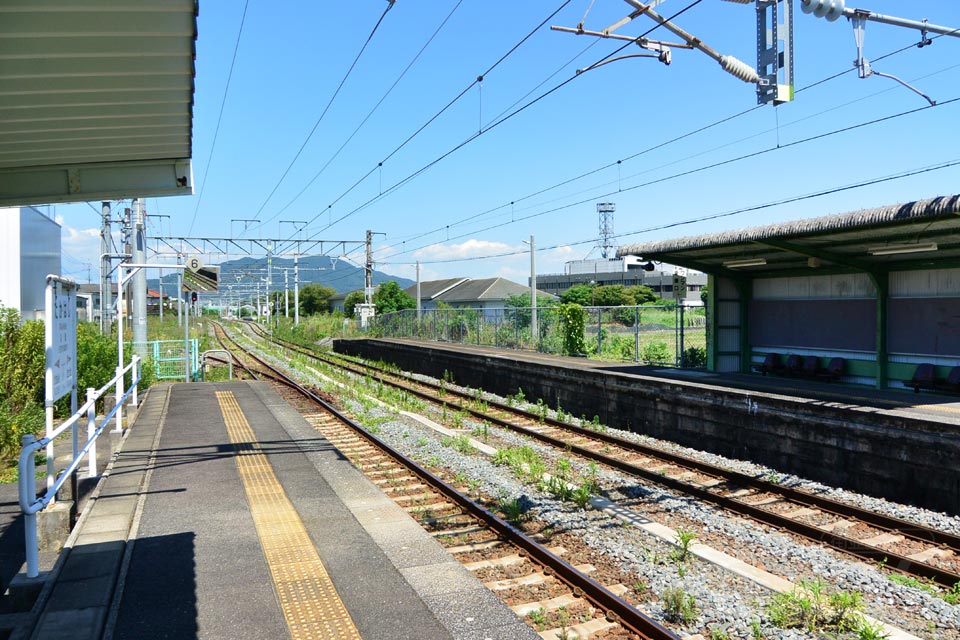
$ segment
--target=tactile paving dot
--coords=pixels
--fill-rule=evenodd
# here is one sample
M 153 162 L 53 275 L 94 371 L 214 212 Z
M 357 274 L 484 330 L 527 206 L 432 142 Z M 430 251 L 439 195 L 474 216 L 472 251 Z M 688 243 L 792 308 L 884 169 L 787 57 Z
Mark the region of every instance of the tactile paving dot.
M 267 458 L 261 449 L 232 392 L 216 392 L 229 436 L 236 449 L 236 462 L 264 554 L 272 576 L 278 599 L 293 640 L 360 639 L 360 635 L 336 591 L 296 511 L 283 490 Z

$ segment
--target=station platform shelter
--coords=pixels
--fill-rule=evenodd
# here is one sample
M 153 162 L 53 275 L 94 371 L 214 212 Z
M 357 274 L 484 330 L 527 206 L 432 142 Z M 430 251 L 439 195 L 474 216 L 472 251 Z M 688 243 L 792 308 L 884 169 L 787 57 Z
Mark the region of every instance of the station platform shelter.
M 762 366 L 770 355 L 782 365 L 789 356 L 816 357 L 821 370 L 834 358 L 842 358 L 842 381 L 884 388 L 912 380 L 920 364 L 931 365 L 931 379 L 945 381 L 960 362 L 960 194 L 784 223 L 711 234 L 622 246 L 618 253 L 694 269 L 708 274 L 708 368 L 713 371 L 747 373 Z

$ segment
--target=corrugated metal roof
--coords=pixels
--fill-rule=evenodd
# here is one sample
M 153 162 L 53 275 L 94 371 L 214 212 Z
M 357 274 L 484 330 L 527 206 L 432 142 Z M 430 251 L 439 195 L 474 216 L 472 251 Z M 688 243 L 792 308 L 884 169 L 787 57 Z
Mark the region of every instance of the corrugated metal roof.
M 960 213 L 960 195 L 931 198 L 912 202 L 788 222 L 704 235 L 622 246 L 617 252 L 618 256 L 655 254 L 700 248 L 715 247 L 778 238 L 789 238 L 840 230 L 850 230 L 919 219 L 934 218 Z
M 0 171 L 29 168 L 46 177 L 38 168 L 59 167 L 76 172 L 64 175 L 70 186 L 57 198 L 58 189 L 32 184 L 22 195 L 0 180 L 0 197 L 9 200 L 18 196 L 42 202 L 85 200 L 102 191 L 90 173 L 83 175 L 79 169 L 103 163 L 123 163 L 126 173 L 115 178 L 118 184 L 127 181 L 144 188 L 131 195 L 149 195 L 159 177 L 129 176 L 162 159 L 182 162 L 174 177 L 192 182 L 188 164 L 192 154 L 192 137 L 197 3 L 193 0 L 5 0 L 0 3 Z M 167 167 L 172 184 L 175 171 L 172 164 Z M 186 194 L 190 184 L 179 184 Z
M 948 260 L 960 261 L 960 195 L 951 195 L 840 214 L 690 237 L 627 245 L 620 248 L 617 255 L 636 255 L 648 260 L 689 267 L 709 273 L 750 274 L 803 271 L 813 273 L 809 269 L 866 271 L 891 269 L 911 264 L 915 266 L 932 265 Z M 921 243 L 936 246 L 933 250 L 914 252 L 897 251 L 884 254 L 876 249 L 896 245 Z M 745 259 L 756 264 L 741 264 Z

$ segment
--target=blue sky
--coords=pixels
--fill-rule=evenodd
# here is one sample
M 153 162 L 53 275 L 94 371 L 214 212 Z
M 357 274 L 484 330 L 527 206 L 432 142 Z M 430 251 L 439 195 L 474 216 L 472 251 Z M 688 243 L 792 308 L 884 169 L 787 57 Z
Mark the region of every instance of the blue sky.
M 626 59 L 586 72 L 503 123 L 492 128 L 409 181 L 402 182 L 494 122 L 620 47 L 622 43 L 550 31 L 549 25 L 577 26 L 601 30 L 631 10 L 623 0 L 573 0 L 397 153 L 392 152 L 562 4 L 561 0 L 517 2 L 467 0 L 395 1 L 332 104 L 331 97 L 388 3 L 382 0 L 333 3 L 250 0 L 215 147 L 210 151 L 245 3 L 238 0 L 202 0 L 198 22 L 193 165 L 197 196 L 147 199 L 148 212 L 171 216 L 153 221 L 152 235 L 290 237 L 296 228 L 280 220 L 311 221 L 302 237 L 362 241 L 367 228 L 379 232 L 374 244 L 377 269 L 412 278 L 414 261 L 422 262 L 422 278 L 504 276 L 523 283 L 529 271 L 529 254 L 522 240 L 536 235 L 538 272 L 561 273 L 564 261 L 597 255 L 597 201 L 616 203 L 615 229 L 622 244 L 703 233 L 840 212 L 960 191 L 960 165 L 737 215 L 664 229 L 654 228 L 908 172 L 960 159 L 960 101 L 923 110 L 926 100 L 886 78 L 857 79 L 855 71 L 799 92 L 794 103 L 756 109 L 705 131 L 642 153 L 675 138 L 756 106 L 755 87 L 736 80 L 701 52 L 675 49 L 670 67 L 652 59 Z M 831 23 L 800 12 L 795 17 L 796 86 L 799 90 L 850 68 L 856 52 L 852 28 L 845 19 Z M 928 47 L 909 49 L 875 63 L 876 70 L 899 76 L 943 104 L 960 97 L 960 38 L 941 37 Z M 754 64 L 755 12 L 751 5 L 703 0 L 677 19 L 678 24 L 717 50 Z M 98 215 L 89 205 L 56 206 L 64 227 L 64 272 L 86 282 L 89 262 L 96 279 Z M 882 13 L 960 28 L 960 2 L 863 0 L 855 5 Z M 917 31 L 874 23 L 866 26 L 865 55 L 872 60 L 919 41 Z M 447 22 L 399 83 L 332 162 L 333 156 L 448 16 Z M 796 141 L 913 110 L 920 111 L 809 142 Z M 655 25 L 642 16 L 617 32 L 634 37 Z M 668 17 L 690 5 L 693 0 L 667 0 L 656 9 Z M 681 173 L 768 149 L 766 154 L 677 177 Z M 280 178 L 316 123 L 316 130 L 284 179 Z M 677 37 L 660 28 L 648 36 L 676 42 Z M 240 218 L 256 218 L 263 222 L 244 231 Z M 588 177 L 555 186 L 605 166 Z

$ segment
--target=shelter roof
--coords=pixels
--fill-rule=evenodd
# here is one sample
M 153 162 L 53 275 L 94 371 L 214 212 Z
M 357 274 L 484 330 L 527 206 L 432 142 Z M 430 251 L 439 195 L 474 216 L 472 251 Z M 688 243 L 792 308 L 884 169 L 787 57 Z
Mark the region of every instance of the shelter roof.
M 618 251 L 618 256 L 637 255 L 644 259 L 688 267 L 709 273 L 732 275 L 814 275 L 813 268 L 825 271 L 863 271 L 870 272 L 957 265 L 960 261 L 960 194 L 827 216 L 711 234 L 622 246 Z
M 0 205 L 118 199 L 133 196 L 189 195 L 192 191 L 192 138 L 197 0 L 4 0 L 0 5 Z

